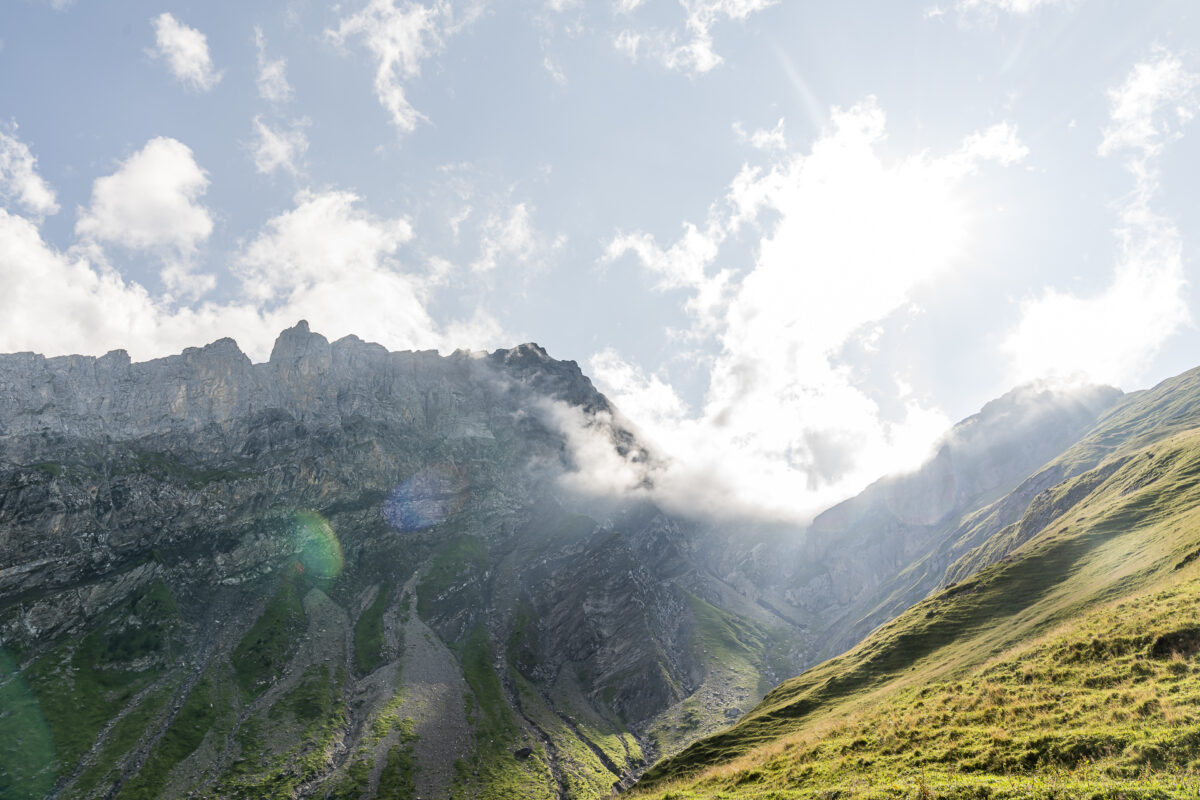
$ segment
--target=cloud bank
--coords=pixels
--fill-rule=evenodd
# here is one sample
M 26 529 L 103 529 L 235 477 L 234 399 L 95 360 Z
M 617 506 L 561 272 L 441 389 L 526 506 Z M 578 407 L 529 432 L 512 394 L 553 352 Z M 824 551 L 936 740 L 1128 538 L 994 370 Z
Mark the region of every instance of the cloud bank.
M 709 381 L 701 408 L 691 409 L 663 374 L 649 373 L 609 348 L 588 365 L 597 382 L 651 442 L 675 461 L 654 478 L 660 499 L 681 509 L 716 514 L 738 511 L 794 518 L 810 514 L 859 489 L 883 473 L 917 465 L 950 421 L 893 376 L 901 411 L 884 414 L 840 354 L 846 344 L 860 340 L 875 324 L 911 306 L 913 289 L 960 265 L 969 218 L 955 190 L 984 163 L 1015 164 L 1027 154 L 1014 126 L 1002 124 L 965 138 L 958 149 L 936 158 L 924 153 L 890 163 L 877 152 L 886 134 L 886 115 L 872 98 L 848 109 L 833 109 L 830 125 L 807 152 L 788 152 L 768 169 L 745 166 L 701 225 L 686 221 L 680 239 L 664 247 L 646 232 L 618 232 L 604 254 L 609 261 L 632 256 L 663 291 L 682 292 L 692 327 L 678 335 L 696 341 L 715 340 L 717 355 L 700 359 Z M 743 230 L 754 234 L 752 265 L 733 264 L 722 258 Z M 772 141 L 786 141 L 780 126 Z
M 96 180 L 91 204 L 79 212 L 77 244 L 62 252 L 43 241 L 35 221 L 0 208 L 0 274 L 4 274 L 6 291 L 0 294 L 0 313 L 8 322 L 0 331 L 0 353 L 29 350 L 50 354 L 80 353 L 98 355 L 112 349 L 127 349 L 136 360 L 156 357 L 229 335 L 255 360 L 265 360 L 279 331 L 303 318 L 332 339 L 352 333 L 395 349 L 492 348 L 504 342 L 504 333 L 493 318 L 482 311 L 438 325 L 427 310 L 433 294 L 444 283 L 447 265 L 416 263 L 406 249 L 415 233 L 405 217 L 381 218 L 363 209 L 361 198 L 348 190 L 300 191 L 291 209 L 274 216 L 232 256 L 231 273 L 239 288 L 230 302 L 191 302 L 177 294 L 156 295 L 110 266 L 102 248 L 107 245 L 183 253 L 207 237 L 213 220 L 198 202 L 209 180 L 184 144 L 168 139 L 154 139 L 111 174 Z

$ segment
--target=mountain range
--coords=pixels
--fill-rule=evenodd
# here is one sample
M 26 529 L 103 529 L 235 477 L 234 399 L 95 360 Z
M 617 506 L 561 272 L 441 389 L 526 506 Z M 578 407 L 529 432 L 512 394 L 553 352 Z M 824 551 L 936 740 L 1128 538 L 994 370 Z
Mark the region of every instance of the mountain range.
M 1151 797 L 1197 758 L 1188 684 L 1200 631 L 1190 602 L 1200 535 L 1193 524 L 1200 373 L 1187 373 L 1146 392 L 1020 387 L 948 430 L 929 460 L 913 473 L 886 477 L 804 526 L 696 518 L 653 502 L 656 467 L 664 461 L 572 362 L 556 361 L 534 343 L 488 353 L 392 352 L 350 336 L 332 343 L 302 324 L 281 333 L 268 362 L 254 364 L 228 339 L 141 364 L 119 351 L 97 358 L 0 355 L 0 796 L 83 798 L 228 797 L 261 798 L 603 797 L 618 789 L 661 797 L 1029 796 L 1029 780 Z M 580 435 L 608 449 L 644 478 L 644 491 L 618 496 L 581 492 L 575 480 Z

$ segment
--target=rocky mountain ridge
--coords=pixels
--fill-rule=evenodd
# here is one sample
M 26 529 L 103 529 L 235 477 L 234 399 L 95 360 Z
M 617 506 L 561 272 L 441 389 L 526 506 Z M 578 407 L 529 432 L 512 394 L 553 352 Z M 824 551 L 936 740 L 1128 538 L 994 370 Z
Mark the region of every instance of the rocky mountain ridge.
M 574 498 L 559 482 L 574 458 L 553 404 L 576 410 L 589 429 L 635 465 L 651 458 L 574 363 L 556 361 L 532 344 L 486 354 L 393 353 L 350 337 L 331 344 L 302 323 L 280 335 L 269 362 L 253 365 L 229 339 L 139 365 L 118 352 L 99 358 L 0 355 L 0 646 L 12 662 L 0 683 L 29 714 L 0 728 L 0 762 L 37 765 L 23 783 L 28 797 L 289 796 L 600 796 L 633 777 L 652 758 L 728 721 L 794 668 L 795 627 L 731 590 L 695 557 L 688 524 L 646 503 Z

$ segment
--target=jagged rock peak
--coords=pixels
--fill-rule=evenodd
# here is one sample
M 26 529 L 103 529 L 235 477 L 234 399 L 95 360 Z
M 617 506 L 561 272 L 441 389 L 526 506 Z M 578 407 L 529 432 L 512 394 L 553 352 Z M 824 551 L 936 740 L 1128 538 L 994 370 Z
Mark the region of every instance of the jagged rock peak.
M 590 413 L 601 412 L 611 413 L 612 409 L 606 398 L 597 390 L 575 361 L 571 360 L 561 361 L 553 359 L 543 347 L 532 341 L 509 349 L 499 349 L 490 354 L 489 359 L 503 370 L 543 392 L 583 408 Z
M 234 339 L 228 337 L 224 337 L 201 347 L 189 347 L 184 349 L 180 357 L 187 363 L 200 363 L 214 365 L 228 365 L 234 367 L 249 367 L 252 363 L 247 355 L 243 353 Z M 122 366 L 130 367 L 130 360 L 128 354 L 123 350 L 109 352 L 101 360 L 118 353 L 123 357 Z M 171 356 L 160 360 L 166 362 L 178 357 Z
M 328 340 L 320 334 L 311 332 L 307 320 L 300 320 L 296 325 L 281 332 L 273 347 L 269 363 L 282 367 L 298 365 L 302 362 L 316 362 L 316 366 L 327 367 L 331 361 L 331 352 Z

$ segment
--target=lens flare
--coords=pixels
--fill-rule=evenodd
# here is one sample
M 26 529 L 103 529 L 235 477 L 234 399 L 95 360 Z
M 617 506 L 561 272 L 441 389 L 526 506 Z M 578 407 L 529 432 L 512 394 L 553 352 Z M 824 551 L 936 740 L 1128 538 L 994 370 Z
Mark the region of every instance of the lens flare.
M 424 529 L 441 523 L 461 509 L 466 500 L 467 484 L 460 471 L 452 465 L 433 465 L 413 475 L 393 490 L 384 505 L 383 512 L 386 521 L 394 528 L 403 532 L 410 532 Z
M 306 510 L 295 513 L 294 520 L 296 543 L 298 548 L 297 569 L 316 581 L 327 581 L 335 579 L 340 573 L 344 565 L 344 557 L 340 543 L 330 524 L 318 512 Z
M 25 682 L 15 662 L 4 650 L 0 648 L 0 765 L 0 797 L 17 799 L 39 800 L 50 793 L 56 781 L 54 766 L 52 734 L 36 701 Z

